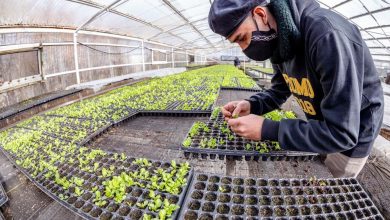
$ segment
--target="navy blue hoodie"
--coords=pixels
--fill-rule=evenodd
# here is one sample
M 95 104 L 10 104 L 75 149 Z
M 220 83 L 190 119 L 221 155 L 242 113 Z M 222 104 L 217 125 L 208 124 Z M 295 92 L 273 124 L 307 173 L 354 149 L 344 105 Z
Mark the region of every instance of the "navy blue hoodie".
M 282 148 L 286 150 L 315 152 L 323 154 L 340 152 L 349 157 L 359 158 L 369 155 L 370 151 L 382 125 L 384 106 L 382 87 L 371 55 L 358 29 L 341 16 L 329 10 L 321 8 L 318 3 L 312 0 L 290 0 L 290 7 L 294 21 L 302 36 L 301 43 L 298 48 L 293 59 L 278 65 L 273 65 L 275 74 L 272 80 L 272 87 L 268 90 L 250 97 L 251 113 L 262 115 L 280 107 L 287 99 L 292 94 L 305 112 L 308 120 L 290 119 L 275 122 L 265 119 L 262 130 L 262 140 L 279 141 Z

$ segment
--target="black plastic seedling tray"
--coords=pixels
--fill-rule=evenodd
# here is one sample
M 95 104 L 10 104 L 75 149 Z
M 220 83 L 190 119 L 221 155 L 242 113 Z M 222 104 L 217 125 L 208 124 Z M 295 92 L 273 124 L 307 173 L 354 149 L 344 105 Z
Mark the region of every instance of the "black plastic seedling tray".
M 189 111 L 175 110 L 172 110 L 168 111 L 143 111 L 139 112 L 139 116 L 158 116 L 177 117 L 210 117 L 211 113 L 211 110 L 199 111 Z
M 9 160 L 32 182 L 46 194 L 53 199 L 79 216 L 85 219 L 134 219 L 142 219 L 143 214 L 149 214 L 155 217 L 158 215 L 147 208 L 143 209 L 139 208 L 136 203 L 146 200 L 149 193 L 149 190 L 135 186 L 131 187 L 131 191 L 127 195 L 126 199 L 120 204 L 115 203 L 113 199 L 108 199 L 103 196 L 104 192 L 101 183 L 105 180 L 109 180 L 111 176 L 104 178 L 80 170 L 76 164 L 70 165 L 64 164 L 60 166 L 60 172 L 69 178 L 76 176 L 84 179 L 84 183 L 80 188 L 84 190 L 97 186 L 102 193 L 103 199 L 109 202 L 102 207 L 95 205 L 93 200 L 94 198 L 92 191 L 84 192 L 82 196 L 78 197 L 74 195 L 71 188 L 66 190 L 62 189 L 52 180 L 47 180 L 42 172 L 34 178 L 24 169 L 15 163 L 15 158 L 1 147 L 0 149 Z M 180 206 L 171 216 L 172 219 L 177 219 L 181 209 L 181 206 L 184 202 L 187 191 L 194 174 L 192 167 L 187 175 L 187 185 L 183 187 L 179 195 L 172 195 L 168 193 L 164 193 L 155 191 L 157 195 L 162 195 L 163 198 L 167 198 L 170 202 Z M 135 171 L 141 168 L 131 163 L 137 158 L 129 158 L 120 165 L 116 164 L 112 159 L 113 153 L 107 152 L 108 156 L 104 157 L 97 161 L 102 167 L 108 167 L 112 165 L 116 165 L 117 171 L 113 175 L 120 175 L 120 172 Z M 148 160 L 155 169 L 161 168 L 169 170 L 170 163 L 161 161 L 152 160 Z M 60 194 L 69 196 L 65 201 L 59 198 Z M 144 181 L 145 186 L 148 182 Z
M 316 158 L 319 154 L 307 152 L 300 152 L 279 150 L 275 150 L 274 143 L 268 142 L 257 142 L 245 139 L 232 133 L 233 139 L 228 139 L 229 134 L 224 134 L 221 129 L 224 120 L 220 112 L 217 118 L 211 118 L 206 124 L 210 131 L 206 132 L 203 131 L 193 137 L 188 133 L 184 140 L 190 137 L 192 142 L 189 147 L 181 146 L 181 150 L 183 151 L 186 158 L 191 158 L 189 157 L 206 159 L 208 158 L 213 159 L 218 158 L 222 160 L 226 158 L 227 159 L 241 160 L 244 159 L 248 161 L 250 160 L 275 161 L 283 161 L 296 160 L 303 161 L 312 160 Z M 213 138 L 218 141 L 216 148 L 202 148 L 201 143 L 203 139 L 209 140 Z M 260 152 L 261 145 L 264 145 L 271 151 L 267 152 Z M 225 143 L 219 144 L 220 139 Z M 249 144 L 249 148 L 245 147 Z
M 338 179 L 321 179 L 317 180 L 299 179 L 281 179 L 245 178 L 224 176 L 205 174 L 195 174 L 188 191 L 185 202 L 181 210 L 180 219 L 189 220 L 203 219 L 201 220 L 226 219 L 232 220 L 251 219 L 355 219 L 384 219 L 369 197 L 355 178 Z
M 235 87 L 221 87 L 221 90 L 231 90 L 240 91 L 255 92 L 261 92 L 264 90 L 260 88 L 251 88 Z
M 83 90 L 79 89 L 73 89 L 71 90 L 66 90 L 58 92 L 53 93 L 40 98 L 35 98 L 35 99 L 25 103 L 26 104 L 18 104 L 8 107 L 7 106 L 7 110 L 0 112 L 0 120 L 4 119 L 8 117 L 12 116 L 24 111 L 28 110 L 37 106 L 42 105 L 51 101 L 59 99 L 79 92 Z

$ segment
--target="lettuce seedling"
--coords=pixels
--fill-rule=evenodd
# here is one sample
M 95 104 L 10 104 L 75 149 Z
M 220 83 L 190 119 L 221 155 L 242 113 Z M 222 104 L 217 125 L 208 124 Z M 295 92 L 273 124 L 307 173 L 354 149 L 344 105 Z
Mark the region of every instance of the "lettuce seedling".
M 69 198 L 69 196 L 68 195 L 60 194 L 59 197 L 61 200 L 65 200 Z
M 94 172 L 96 172 L 99 167 L 99 163 L 95 162 L 94 165 Z
M 78 186 L 81 187 L 83 185 L 84 181 L 84 179 L 76 177 L 73 177 L 73 181 L 77 187 Z
M 220 107 L 216 107 L 215 109 L 214 107 L 211 117 L 212 121 L 213 120 L 217 118 L 221 110 L 221 108 Z
M 215 138 L 211 138 L 208 142 L 207 145 L 209 148 L 213 149 L 217 148 L 217 140 Z
M 206 148 L 207 144 L 207 138 L 205 138 L 201 140 L 200 143 L 200 148 Z
M 149 210 L 153 211 L 157 211 L 163 204 L 162 200 L 159 198 L 154 198 L 153 201 L 149 202 L 148 205 Z
M 150 201 L 145 200 L 142 202 L 136 203 L 136 206 L 142 209 L 145 209 L 147 206 L 149 202 Z
M 187 148 L 191 146 L 192 141 L 190 137 L 188 137 L 184 140 L 183 145 L 183 146 Z
M 76 185 L 75 190 L 75 194 L 79 197 L 83 194 L 84 190 L 82 190 L 78 187 Z
M 227 190 L 225 186 L 220 186 L 219 189 L 219 191 L 223 193 L 227 192 Z

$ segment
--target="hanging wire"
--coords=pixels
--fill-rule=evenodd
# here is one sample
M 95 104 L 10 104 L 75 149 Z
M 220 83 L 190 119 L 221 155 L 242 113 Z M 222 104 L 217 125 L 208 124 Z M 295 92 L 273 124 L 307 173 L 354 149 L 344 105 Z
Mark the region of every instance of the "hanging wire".
M 82 43 L 80 42 L 77 43 L 92 50 L 103 53 L 107 54 L 116 55 L 121 54 L 125 54 L 130 53 L 138 49 L 141 49 L 141 47 L 137 47 L 131 50 L 123 52 L 109 52 L 101 50 L 98 49 Z

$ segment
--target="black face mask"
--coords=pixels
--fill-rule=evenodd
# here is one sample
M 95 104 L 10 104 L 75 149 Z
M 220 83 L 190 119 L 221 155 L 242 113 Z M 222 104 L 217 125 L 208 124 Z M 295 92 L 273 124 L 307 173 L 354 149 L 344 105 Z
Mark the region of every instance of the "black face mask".
M 252 32 L 252 36 L 250 44 L 243 52 L 245 55 L 251 59 L 258 61 L 263 61 L 269 59 L 273 54 L 277 46 L 277 44 L 278 40 L 276 31 L 271 28 L 269 24 L 268 23 L 268 27 L 271 29 L 268 31 L 260 31 L 257 24 L 256 20 L 252 17 L 255 23 L 257 30 L 257 31 Z

